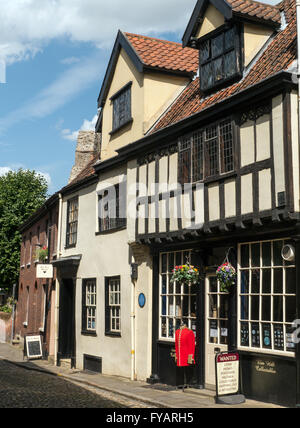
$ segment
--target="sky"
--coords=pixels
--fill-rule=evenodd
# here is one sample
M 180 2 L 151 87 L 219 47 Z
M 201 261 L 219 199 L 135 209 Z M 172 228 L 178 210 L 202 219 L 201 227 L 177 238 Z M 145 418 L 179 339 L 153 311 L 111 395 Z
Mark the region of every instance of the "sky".
M 93 130 L 97 117 L 97 100 L 112 49 L 118 30 L 126 31 L 180 42 L 197 0 L 153 0 L 144 2 L 131 0 L 0 0 L 0 175 L 19 168 L 35 170 L 46 178 L 49 186 L 49 196 L 67 184 L 75 158 L 76 140 L 79 130 Z M 276 4 L 278 1 L 264 0 L 265 3 Z

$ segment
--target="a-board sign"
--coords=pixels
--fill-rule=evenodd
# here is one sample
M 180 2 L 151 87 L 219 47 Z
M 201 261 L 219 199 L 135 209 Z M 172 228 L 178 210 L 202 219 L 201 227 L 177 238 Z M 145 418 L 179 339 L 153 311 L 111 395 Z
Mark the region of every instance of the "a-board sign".
M 53 265 L 51 264 L 37 264 L 36 273 L 36 278 L 41 279 L 52 279 L 53 277 Z
M 245 401 L 244 396 L 239 394 L 240 390 L 240 357 L 238 352 L 224 352 L 216 355 L 216 390 L 217 402 L 220 402 L 222 397 L 225 400 L 226 404 L 236 404 L 237 399 L 239 403 Z
M 39 336 L 26 336 L 25 338 L 26 354 L 27 358 L 31 358 L 35 359 L 40 358 L 43 356 L 42 351 L 41 337 Z

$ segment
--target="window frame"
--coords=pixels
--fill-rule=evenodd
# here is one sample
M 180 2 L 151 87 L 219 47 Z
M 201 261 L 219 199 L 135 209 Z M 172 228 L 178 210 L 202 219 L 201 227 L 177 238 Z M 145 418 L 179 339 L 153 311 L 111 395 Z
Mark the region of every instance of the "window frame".
M 112 336 L 121 337 L 122 326 L 121 317 L 121 305 L 122 301 L 121 288 L 121 276 L 114 276 L 112 277 L 105 277 L 105 336 Z M 113 328 L 113 320 L 117 321 L 118 319 L 119 324 L 119 328 Z M 115 283 L 114 286 L 118 286 L 118 290 L 111 291 L 111 287 L 112 283 Z M 117 297 L 117 302 L 111 303 L 111 299 L 112 295 Z M 117 315 L 113 314 L 116 313 Z M 117 325 L 117 323 L 114 324 Z
M 78 227 L 79 207 L 79 200 L 78 196 L 72 198 L 67 201 L 67 208 L 66 229 L 66 243 L 65 248 L 72 248 L 76 246 L 77 245 L 78 231 Z M 76 213 L 76 220 L 74 220 L 70 221 L 70 214 L 72 213 Z M 77 205 L 76 209 L 71 212 L 70 208 L 72 203 L 76 203 Z M 72 226 L 76 225 L 76 231 L 74 232 L 70 232 L 71 226 Z M 73 236 L 72 242 L 70 242 L 70 237 Z
M 242 39 L 241 35 L 242 33 L 241 26 L 236 23 L 228 27 L 228 24 L 222 25 L 221 27 L 202 37 L 198 40 L 199 52 L 199 64 L 200 86 L 200 90 L 204 93 L 208 93 L 227 85 L 238 79 L 242 77 Z M 224 76 L 225 65 L 224 58 L 231 52 L 235 52 L 236 68 L 235 73 L 229 76 L 213 82 L 210 86 L 203 86 L 202 70 L 206 66 L 221 58 L 222 58 L 222 72 Z M 222 52 L 213 57 L 212 52 L 212 40 L 217 38 L 222 34 L 224 34 L 234 28 L 234 37 L 233 46 L 227 49 L 225 45 L 225 36 L 223 36 L 223 47 Z M 202 52 L 201 48 L 203 44 L 209 42 L 209 58 L 205 60 L 202 60 Z
M 197 314 L 196 306 L 194 316 L 192 316 L 192 300 L 194 297 L 194 304 L 197 305 L 197 285 L 188 286 L 188 285 L 172 283 L 173 292 L 170 291 L 170 280 L 172 275 L 172 271 L 178 261 L 181 265 L 186 263 L 185 257 L 191 259 L 192 249 L 187 250 L 171 251 L 161 252 L 159 256 L 159 305 L 158 336 L 159 340 L 173 343 L 175 340 L 175 335 L 176 329 L 180 327 L 180 321 L 185 320 L 187 327 L 196 332 Z M 188 314 L 186 317 L 183 313 L 184 301 L 188 303 Z M 166 256 L 166 271 L 163 270 L 163 256 Z M 170 255 L 173 255 L 174 266 L 170 266 Z M 163 293 L 163 277 L 166 277 L 165 288 L 165 293 Z M 174 334 L 170 334 L 170 320 L 172 320 L 171 327 Z M 165 300 L 165 315 L 164 312 L 162 301 Z M 163 325 L 165 325 L 165 335 L 162 334 L 163 329 Z M 170 306 L 174 307 L 171 314 L 169 310 Z M 195 293 L 192 293 L 192 289 L 195 289 Z M 176 303 L 180 301 L 180 306 Z M 173 300 L 173 305 L 169 303 Z M 162 321 L 165 317 L 165 323 Z
M 132 114 L 132 95 L 131 90 L 133 82 L 130 81 L 111 97 L 110 100 L 112 104 L 112 130 L 109 135 L 112 135 L 133 121 Z M 121 119 L 121 107 L 124 111 L 123 113 L 125 118 Z M 122 100 L 124 96 L 124 101 Z
M 182 185 L 188 183 L 204 182 L 222 178 L 228 174 L 234 173 L 236 169 L 236 142 L 234 129 L 235 123 L 231 116 L 198 129 L 191 133 L 186 134 L 178 139 L 178 182 Z M 221 132 L 221 127 L 224 123 L 224 128 L 230 124 L 231 129 L 227 134 L 231 133 L 231 157 L 230 163 L 232 164 L 232 168 L 226 169 L 225 152 L 229 148 L 226 148 L 226 142 L 224 137 L 226 134 Z M 217 170 L 212 173 L 208 172 L 212 169 L 209 168 L 210 160 L 208 143 L 213 141 L 217 139 Z M 181 154 L 189 151 L 189 167 L 185 167 L 188 172 L 188 177 L 182 174 L 182 159 Z M 207 131 L 214 128 L 216 129 L 216 135 L 212 138 L 207 137 Z M 197 176 L 195 177 L 196 164 L 195 154 L 200 158 L 200 165 L 198 164 Z M 189 149 L 181 149 L 182 144 L 189 145 Z M 198 146 L 195 145 L 195 137 L 198 141 Z M 197 147 L 197 154 L 194 148 Z M 185 142 L 190 139 L 189 143 Z
M 96 336 L 97 328 L 97 278 L 87 278 L 82 280 L 82 321 L 81 334 L 86 335 L 92 335 Z M 89 295 L 94 297 L 94 303 L 88 304 L 88 297 Z M 88 325 L 90 319 L 92 323 L 94 319 L 95 327 L 91 329 Z M 94 288 L 93 292 L 88 292 L 87 288 L 90 286 Z M 89 315 L 89 309 L 93 308 L 94 315 Z
M 121 182 L 102 190 L 103 191 L 98 192 L 98 230 L 97 234 L 101 234 L 108 233 L 123 229 L 127 227 L 127 218 L 124 212 L 125 217 L 120 217 L 121 211 L 121 203 L 124 197 L 126 198 L 126 187 L 124 190 L 121 186 L 126 186 L 126 183 Z M 109 195 L 113 195 L 115 198 L 109 200 Z M 103 199 L 107 197 L 105 204 L 103 204 Z M 110 214 L 115 214 L 115 218 Z
M 279 238 L 260 241 L 246 242 L 238 244 L 238 267 L 237 271 L 238 275 L 237 283 L 238 305 L 238 349 L 244 351 L 275 355 L 287 356 L 293 358 L 295 355 L 296 346 L 293 350 L 287 350 L 287 334 L 292 334 L 287 329 L 292 327 L 292 321 L 287 321 L 286 315 L 286 308 L 287 298 L 295 298 L 295 312 L 296 310 L 296 293 L 287 293 L 286 284 L 286 271 L 296 269 L 295 263 L 291 265 L 282 259 L 282 265 L 274 264 L 274 242 L 290 242 L 290 238 Z M 251 259 L 252 245 L 259 244 L 260 252 L 260 263 L 259 267 L 251 266 Z M 282 268 L 282 293 L 274 291 L 274 271 Z M 270 265 L 264 265 L 263 261 L 262 244 L 271 243 L 271 256 Z M 282 298 L 281 308 L 282 312 L 282 321 L 274 319 L 274 298 Z M 263 277 L 262 272 L 270 269 L 270 277 L 271 281 L 270 288 L 270 292 L 263 292 Z M 283 345 L 283 349 L 276 349 L 274 341 L 276 327 L 278 335 L 279 330 L 278 326 L 282 326 Z M 252 287 L 252 271 L 260 270 L 259 281 L 259 293 L 254 293 Z M 242 260 L 241 247 L 248 245 L 249 251 L 248 259 L 249 263 L 248 268 L 241 265 Z M 270 320 L 264 319 L 263 308 L 263 297 L 270 297 L 270 303 L 269 308 L 270 314 Z M 258 320 L 252 319 L 252 297 L 258 297 Z M 248 289 L 248 293 L 242 292 L 242 272 L 249 271 Z M 242 324 L 248 324 L 248 344 L 243 346 L 241 337 L 242 329 Z M 259 341 L 259 346 L 252 346 L 252 330 L 255 330 L 253 325 L 258 325 Z M 263 327 L 266 332 L 266 325 L 270 325 L 269 331 L 271 342 L 269 347 L 264 343 Z M 245 309 L 248 310 L 248 319 L 242 319 L 242 300 L 243 296 L 248 302 Z

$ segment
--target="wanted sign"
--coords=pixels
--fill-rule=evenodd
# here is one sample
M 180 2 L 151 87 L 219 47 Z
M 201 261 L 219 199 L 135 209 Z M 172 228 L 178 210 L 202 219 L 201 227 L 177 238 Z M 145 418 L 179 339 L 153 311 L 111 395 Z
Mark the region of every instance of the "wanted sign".
M 240 358 L 238 352 L 225 353 L 221 353 L 216 355 L 216 390 L 217 402 L 221 403 L 232 404 L 236 404 L 237 398 L 239 402 L 245 402 L 244 396 L 239 395 L 240 387 Z M 225 400 L 222 400 L 222 395 Z

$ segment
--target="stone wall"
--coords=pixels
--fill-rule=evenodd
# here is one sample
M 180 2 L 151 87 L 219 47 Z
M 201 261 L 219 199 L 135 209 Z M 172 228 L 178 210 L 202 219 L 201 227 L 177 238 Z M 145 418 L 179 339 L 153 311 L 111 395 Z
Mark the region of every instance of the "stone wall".
M 100 134 L 93 131 L 79 131 L 76 150 L 75 155 L 75 163 L 72 169 L 70 174 L 69 183 L 74 180 L 77 176 L 87 165 L 97 154 L 100 154 L 101 136 Z

